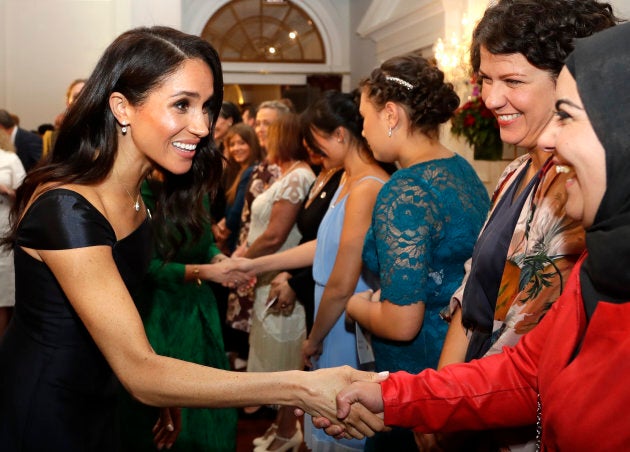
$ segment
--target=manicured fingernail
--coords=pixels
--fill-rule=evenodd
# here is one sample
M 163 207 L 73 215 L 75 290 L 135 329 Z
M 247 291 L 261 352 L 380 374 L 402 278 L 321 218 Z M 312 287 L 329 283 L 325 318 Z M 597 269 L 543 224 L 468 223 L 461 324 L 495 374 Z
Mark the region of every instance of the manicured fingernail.
M 381 371 L 383 372 L 379 372 L 378 375 L 380 377 L 388 377 L 390 372 L 388 371 Z
M 173 425 L 169 423 L 167 426 L 167 430 L 170 432 L 173 432 L 174 431 L 174 427 Z

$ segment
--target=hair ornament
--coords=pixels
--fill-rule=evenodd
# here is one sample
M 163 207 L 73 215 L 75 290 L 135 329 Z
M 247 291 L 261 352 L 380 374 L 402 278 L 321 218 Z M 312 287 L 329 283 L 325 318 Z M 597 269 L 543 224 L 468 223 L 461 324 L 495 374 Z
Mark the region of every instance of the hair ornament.
M 388 75 L 384 78 L 388 81 L 393 82 L 405 88 L 410 91 L 410 90 L 414 89 L 414 85 L 413 85 L 409 82 L 398 77 Z

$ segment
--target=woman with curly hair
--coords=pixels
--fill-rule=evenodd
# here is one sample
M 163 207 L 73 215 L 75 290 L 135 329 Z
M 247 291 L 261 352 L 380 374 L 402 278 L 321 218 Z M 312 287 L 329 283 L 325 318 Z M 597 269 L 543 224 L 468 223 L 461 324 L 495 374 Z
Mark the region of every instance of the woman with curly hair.
M 565 211 L 567 174 L 556 172 L 555 165 L 548 154 L 538 144 L 538 138 L 553 116 L 556 81 L 566 57 L 573 49 L 575 40 L 612 26 L 617 22 L 610 5 L 591 0 L 504 0 L 489 8 L 474 30 L 471 54 L 473 71 L 480 76 L 483 101 L 497 118 L 502 140 L 526 149 L 527 153 L 510 164 L 500 178 L 494 195 L 491 213 L 475 246 L 470 268 L 462 285 L 453 296 L 451 303 L 452 319 L 440 361 L 440 367 L 450 363 L 468 361 L 501 352 L 504 346 L 514 346 L 522 336 L 534 328 L 563 291 L 571 271 L 584 248 L 584 231 L 581 224 L 567 216 Z M 481 450 L 493 449 L 502 445 L 522 443 L 533 437 L 535 431 L 531 428 L 521 432 L 503 432 L 485 436 Z M 466 447 L 472 450 L 471 440 L 466 438 Z
M 357 293 L 348 302 L 346 313 L 372 334 L 372 341 L 377 369 L 393 371 L 404 370 L 414 374 L 437 365 L 447 326 L 440 316 L 440 311 L 448 305 L 451 294 L 461 282 L 464 272 L 463 264 L 471 256 L 474 243 L 486 217 L 489 201 L 487 192 L 471 165 L 463 158 L 439 143 L 439 126 L 451 118 L 460 101 L 451 84 L 445 83 L 443 73 L 420 55 L 410 54 L 392 58 L 373 71 L 370 77 L 361 83 L 362 90 L 360 111 L 364 118 L 364 134 L 377 160 L 388 162 L 397 161 L 401 167 L 382 188 L 378 195 L 363 250 L 363 264 L 378 278 L 373 291 Z M 395 429 L 369 439 L 365 450 L 413 450 L 415 446 L 413 433 L 407 430 Z
M 586 228 L 587 248 L 572 271 L 565 290 L 540 323 L 515 346 L 506 348 L 504 352 L 467 363 L 450 365 L 439 371 L 427 370 L 418 375 L 396 373 L 380 384 L 355 384 L 338 395 L 339 417 L 361 403 L 375 412 L 384 412 L 385 424 L 406 426 L 421 431 L 441 431 L 526 425 L 536 422 L 538 427 L 538 451 L 558 451 L 627 450 L 630 439 L 629 421 L 624 414 L 630 401 L 630 389 L 624 376 L 630 372 L 630 273 L 627 268 L 630 257 L 630 183 L 627 175 L 630 167 L 629 127 L 630 119 L 630 94 L 626 88 L 630 64 L 630 24 L 623 24 L 578 41 L 557 79 L 555 117 L 539 138 L 540 147 L 551 153 L 559 171 L 569 176 L 566 211 Z M 332 434 L 339 434 L 338 427 L 326 430 Z

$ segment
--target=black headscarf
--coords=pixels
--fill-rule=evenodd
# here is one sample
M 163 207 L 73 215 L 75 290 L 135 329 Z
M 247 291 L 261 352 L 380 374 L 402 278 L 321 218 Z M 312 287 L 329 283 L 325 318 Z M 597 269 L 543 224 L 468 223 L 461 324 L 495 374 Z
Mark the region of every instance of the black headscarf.
M 605 150 L 606 160 L 606 190 L 592 225 L 586 232 L 586 244 L 588 255 L 582 267 L 581 282 L 587 313 L 592 313 L 598 301 L 622 302 L 630 300 L 630 86 L 630 23 L 626 23 L 577 41 L 575 50 L 566 61 L 566 66 L 576 81 L 579 94 L 594 130 Z

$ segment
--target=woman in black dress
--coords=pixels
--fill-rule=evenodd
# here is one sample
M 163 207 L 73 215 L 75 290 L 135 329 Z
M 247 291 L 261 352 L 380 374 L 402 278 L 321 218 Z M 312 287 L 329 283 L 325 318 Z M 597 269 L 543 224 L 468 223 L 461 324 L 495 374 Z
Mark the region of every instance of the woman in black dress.
M 351 379 L 376 377 L 350 370 L 313 375 L 298 372 L 245 374 L 228 372 L 157 355 L 151 348 L 130 293 L 143 276 L 150 254 L 150 216 L 143 206 L 138 187 L 153 166 L 165 172 L 164 190 L 158 194 L 152 224 L 156 227 L 168 223 L 200 233 L 203 196 L 220 177 L 220 156 L 210 138 L 222 100 L 223 84 L 218 54 L 207 41 L 166 27 L 138 28 L 122 34 L 105 52 L 63 122 L 53 150 L 47 161 L 31 172 L 17 192 L 10 233 L 3 242 L 15 250 L 16 304 L 14 317 L 0 345 L 0 442 L 3 451 L 109 451 L 118 449 L 115 414 L 118 381 L 139 401 L 156 406 L 218 407 L 276 403 L 299 406 L 335 419 L 334 392 Z M 157 447 L 170 446 L 178 434 L 177 409 L 164 409 L 155 429 Z M 187 272 L 185 279 L 206 279 L 202 267 Z M 372 430 L 358 418 L 354 425 L 366 434 Z M 164 242 L 174 251 L 179 246 L 176 236 Z M 247 277 L 236 272 L 231 279 L 236 283 Z M 382 424 L 368 419 L 374 429 Z

